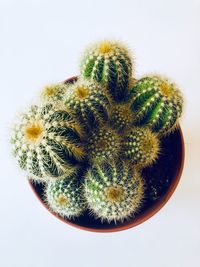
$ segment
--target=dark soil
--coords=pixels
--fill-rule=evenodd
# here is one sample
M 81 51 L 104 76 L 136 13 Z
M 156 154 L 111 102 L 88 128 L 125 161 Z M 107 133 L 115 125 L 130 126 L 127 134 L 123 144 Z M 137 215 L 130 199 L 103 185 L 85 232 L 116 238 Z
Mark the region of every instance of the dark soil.
M 175 179 L 181 167 L 182 155 L 182 147 L 180 131 L 177 130 L 168 136 L 161 139 L 161 151 L 158 159 L 155 164 L 150 167 L 146 168 L 141 172 L 145 180 L 146 185 L 145 194 L 145 198 L 142 207 L 138 213 L 135 217 L 136 218 L 141 215 L 148 212 L 151 208 L 151 210 L 160 203 L 162 199 L 165 198 L 169 190 L 173 180 Z M 125 225 L 130 223 L 128 222 L 134 218 L 132 218 L 116 225 L 114 222 L 109 223 L 105 222 L 102 223 L 100 220 L 96 219 L 92 216 L 86 211 L 83 215 L 70 221 L 74 224 L 95 229 L 109 229 L 117 227 L 120 225 Z M 44 185 L 38 184 L 32 183 L 31 185 L 38 196 L 44 203 L 43 196 Z

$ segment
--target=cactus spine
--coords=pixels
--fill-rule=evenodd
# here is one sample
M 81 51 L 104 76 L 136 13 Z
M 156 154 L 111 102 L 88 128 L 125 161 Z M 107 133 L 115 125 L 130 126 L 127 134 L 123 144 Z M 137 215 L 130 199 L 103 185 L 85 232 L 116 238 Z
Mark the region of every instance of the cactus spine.
M 156 134 L 150 131 L 150 130 L 151 129 L 139 127 L 141 128 L 134 128 L 127 133 L 126 134 L 123 139 L 122 144 L 122 153 L 124 154 L 124 158 L 127 159 L 131 160 L 131 162 L 140 167 L 145 167 L 150 165 L 157 159 L 160 149 L 159 140 Z
M 110 95 L 115 101 L 120 102 L 126 98 L 129 90 L 129 81 L 131 77 L 132 71 L 132 64 L 128 50 L 119 43 L 110 41 L 104 41 L 95 44 L 87 49 L 83 57 L 81 65 L 81 74 L 84 79 L 89 79 L 95 81 L 100 82 L 108 87 Z
M 163 133 L 167 133 L 171 131 L 176 127 L 178 120 L 182 113 L 183 99 L 180 91 L 175 84 L 169 81 L 168 79 L 157 76 L 148 76 L 139 80 L 130 92 L 134 95 L 133 96 L 131 108 L 134 113 L 135 120 L 135 124 L 139 126 L 146 125 L 152 128 L 152 130 L 158 132 Z
M 139 173 L 126 163 L 120 160 L 114 162 L 98 164 L 91 166 L 87 174 L 85 182 L 85 196 L 88 203 L 90 209 L 96 217 L 109 222 L 114 221 L 122 221 L 125 219 L 127 219 L 138 211 L 142 203 L 144 192 L 144 185 Z
M 14 127 L 12 141 L 14 154 L 16 157 L 21 168 L 27 171 L 31 179 L 38 180 L 43 180 L 55 178 L 61 178 L 66 175 L 77 171 L 78 163 L 84 159 L 85 154 L 81 139 L 81 128 L 63 108 L 56 107 L 51 104 L 49 104 L 42 107 L 36 106 L 32 106 L 27 113 L 23 114 L 22 115 L 19 123 Z
M 110 103 L 107 96 L 102 88 L 98 83 L 80 80 L 73 84 L 69 84 L 67 92 L 65 96 L 65 104 L 67 109 L 74 114 L 76 118 L 80 121 L 81 124 L 90 129 L 97 125 L 101 124 L 107 121 L 108 119 L 110 107 Z
M 85 202 L 82 191 L 83 190 L 82 186 L 79 181 L 80 177 L 77 175 L 73 176 L 73 175 L 69 177 L 65 177 L 64 179 L 51 182 L 49 182 L 46 186 L 45 194 L 46 202 L 50 209 L 54 212 L 58 214 L 63 217 L 69 218 L 70 219 L 79 216 L 84 212 L 85 208 Z

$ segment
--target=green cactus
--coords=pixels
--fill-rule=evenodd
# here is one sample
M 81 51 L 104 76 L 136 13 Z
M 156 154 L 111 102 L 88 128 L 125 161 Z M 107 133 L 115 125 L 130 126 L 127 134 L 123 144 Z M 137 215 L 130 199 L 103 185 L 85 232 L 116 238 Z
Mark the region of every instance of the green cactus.
M 54 83 L 56 84 L 52 84 L 44 86 L 41 91 L 41 94 L 40 94 L 42 102 L 47 103 L 55 103 L 57 104 L 58 102 L 63 100 L 63 97 L 66 92 L 67 88 L 67 85 L 63 83 Z
M 51 181 L 46 185 L 45 194 L 45 201 L 48 205 L 49 209 L 58 214 L 62 217 L 65 217 L 70 219 L 81 215 L 84 211 L 86 206 L 84 198 L 83 189 L 82 185 L 79 180 L 80 179 L 79 174 L 78 175 L 66 176 L 64 179 L 55 181 Z
M 102 86 L 95 82 L 84 81 L 79 79 L 76 83 L 72 84 L 68 84 L 68 88 L 67 92 L 65 96 L 65 104 L 67 109 L 74 114 L 74 115 L 80 122 L 83 125 L 87 128 L 92 128 L 107 121 L 109 116 L 110 104 L 108 98 L 102 89 Z
M 95 81 L 100 82 L 108 87 L 109 93 L 112 98 L 117 102 L 123 101 L 127 97 L 129 90 L 129 82 L 131 77 L 132 71 L 132 62 L 128 50 L 119 43 L 111 41 L 102 41 L 104 42 L 99 42 L 93 45 L 87 49 L 83 57 L 81 64 L 81 74 L 83 78 Z
M 116 221 L 122 221 L 137 213 L 142 203 L 143 198 L 144 194 L 144 185 L 143 180 L 140 176 L 139 173 L 126 163 L 120 160 L 116 161 L 105 162 L 101 164 L 97 164 L 90 167 L 86 176 L 85 183 L 85 197 L 88 203 L 89 208 L 95 216 L 103 221 L 109 221 L 107 222 Z
M 153 131 L 158 132 L 165 134 L 171 132 L 177 125 L 178 120 L 182 113 L 183 99 L 180 91 L 175 84 L 171 82 L 167 79 L 159 76 L 147 76 L 137 81 L 136 85 L 132 88 L 131 92 L 133 96 L 131 108 L 134 113 L 135 125 L 139 126 L 146 125 L 152 128 Z
M 132 126 L 133 122 L 133 116 L 132 112 L 128 103 L 123 103 L 125 104 L 118 104 L 113 106 L 110 118 L 110 123 L 111 127 L 119 132 L 123 132 L 124 130 L 128 129 Z
M 98 128 L 92 131 L 88 138 L 87 146 L 88 156 L 89 154 L 89 159 L 92 163 L 104 161 L 112 158 L 118 156 L 120 149 L 120 136 L 114 131 L 105 125 L 104 127 L 98 129 Z
M 52 103 L 41 107 L 35 105 L 30 108 L 27 113 L 21 115 L 20 122 L 14 126 L 12 140 L 14 155 L 17 159 L 20 167 L 28 172 L 30 179 L 38 181 L 45 181 L 46 179 L 61 178 L 69 174 L 77 171 L 78 163 L 84 159 L 85 154 L 81 138 L 83 133 L 80 127 L 63 107 L 55 107 Z
M 153 133 L 150 129 L 142 127 L 141 127 L 130 129 L 129 132 L 124 135 L 122 142 L 122 153 L 125 159 L 129 159 L 133 163 L 139 167 L 143 167 L 143 168 L 152 164 L 158 157 L 158 156 L 160 149 L 159 140 L 157 136 L 157 134 Z
M 80 66 L 80 77 L 73 77 L 61 83 L 49 84 L 42 89 L 38 105 L 31 106 L 26 113 L 23 113 L 14 127 L 11 139 L 13 153 L 16 158 L 21 169 L 25 170 L 29 179 L 43 183 L 39 187 L 44 193 L 42 199 L 51 211 L 66 219 L 72 219 L 84 214 L 84 221 L 88 219 L 89 212 L 102 221 L 118 223 L 131 218 L 141 211 L 142 206 L 142 212 L 152 203 L 152 190 L 161 192 L 166 189 L 167 183 L 163 183 L 163 178 L 159 181 L 148 180 L 149 187 L 141 175 L 143 168 L 153 164 L 158 158 L 160 151 L 160 138 L 171 132 L 176 128 L 183 109 L 183 98 L 177 85 L 165 78 L 158 75 L 150 76 L 137 80 L 132 76 L 134 59 L 132 60 L 128 49 L 119 43 L 114 41 L 105 40 L 92 45 L 84 53 Z M 144 206 L 142 200 L 147 198 Z M 161 190 L 161 183 L 165 185 Z M 157 198 L 162 194 L 157 194 Z

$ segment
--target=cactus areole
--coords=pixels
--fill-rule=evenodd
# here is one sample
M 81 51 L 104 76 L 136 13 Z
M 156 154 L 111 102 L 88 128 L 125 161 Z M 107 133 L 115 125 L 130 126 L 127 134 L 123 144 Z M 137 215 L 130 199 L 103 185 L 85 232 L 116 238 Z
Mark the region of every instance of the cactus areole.
M 19 117 L 12 128 L 11 143 L 13 154 L 20 168 L 26 173 L 32 188 L 41 202 L 51 213 L 64 222 L 80 229 L 98 232 L 111 232 L 124 230 L 135 226 L 145 221 L 159 211 L 172 195 L 180 179 L 184 162 L 184 144 L 182 132 L 180 126 L 180 119 L 183 108 L 183 96 L 177 84 L 162 75 L 148 75 L 139 79 L 134 76 L 134 58 L 127 47 L 116 41 L 105 40 L 88 47 L 83 54 L 80 64 L 80 75 L 69 79 L 64 82 L 55 83 L 44 86 L 38 97 L 38 101 L 29 107 Z

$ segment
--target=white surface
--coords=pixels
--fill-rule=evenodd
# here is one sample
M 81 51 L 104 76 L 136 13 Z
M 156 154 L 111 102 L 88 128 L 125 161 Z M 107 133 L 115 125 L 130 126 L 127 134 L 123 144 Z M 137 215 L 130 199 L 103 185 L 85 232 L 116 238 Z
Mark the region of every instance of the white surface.
M 16 0 L 0 0 L 0 129 L 0 162 L 1 166 L 0 185 L 0 267 L 81 266 L 85 267 L 120 266 L 178 267 L 199 266 L 200 258 L 200 174 L 199 170 L 200 130 L 199 116 L 200 110 L 200 0 L 171 0 L 163 1 L 133 0 L 67 1 L 34 0 L 30 1 Z M 111 234 L 98 234 L 77 230 L 66 225 L 55 218 L 44 209 L 33 194 L 24 177 L 10 157 L 8 141 L 9 127 L 16 114 L 29 104 L 41 87 L 48 82 L 61 80 L 78 73 L 78 62 L 82 49 L 89 43 L 106 37 L 116 38 L 126 42 L 135 53 L 137 76 L 154 71 L 169 75 L 181 86 L 185 95 L 186 105 L 184 117 L 181 124 L 183 129 L 186 145 L 186 161 L 183 175 L 180 183 L 174 195 L 163 209 L 151 219 L 139 226 L 127 231 Z

